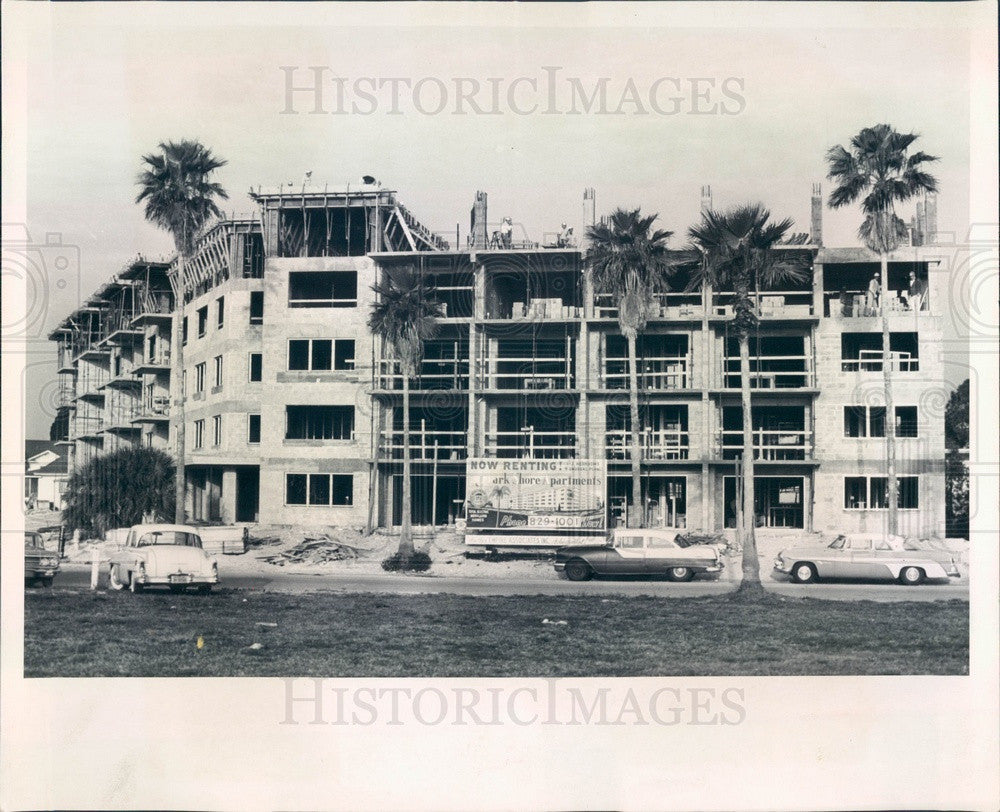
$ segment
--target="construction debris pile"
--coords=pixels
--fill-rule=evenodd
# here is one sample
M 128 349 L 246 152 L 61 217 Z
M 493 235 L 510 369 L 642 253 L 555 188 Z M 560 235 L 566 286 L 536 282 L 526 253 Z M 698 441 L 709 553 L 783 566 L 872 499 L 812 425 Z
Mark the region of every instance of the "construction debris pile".
M 258 556 L 259 559 L 274 565 L 281 566 L 288 564 L 319 564 L 357 558 L 366 551 L 343 543 L 324 534 L 318 537 L 307 537 L 301 542 L 291 547 L 266 556 Z

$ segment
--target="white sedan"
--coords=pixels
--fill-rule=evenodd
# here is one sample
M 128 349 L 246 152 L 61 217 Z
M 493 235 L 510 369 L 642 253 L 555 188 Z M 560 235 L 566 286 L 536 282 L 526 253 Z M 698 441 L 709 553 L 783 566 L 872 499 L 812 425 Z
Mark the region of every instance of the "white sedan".
M 172 592 L 181 592 L 193 586 L 200 592 L 208 593 L 219 580 L 217 562 L 203 550 L 201 538 L 195 528 L 183 525 L 157 524 L 134 525 L 129 531 L 124 544 L 110 557 L 109 582 L 111 590 L 129 589 L 135 593 L 147 586 L 168 586 Z

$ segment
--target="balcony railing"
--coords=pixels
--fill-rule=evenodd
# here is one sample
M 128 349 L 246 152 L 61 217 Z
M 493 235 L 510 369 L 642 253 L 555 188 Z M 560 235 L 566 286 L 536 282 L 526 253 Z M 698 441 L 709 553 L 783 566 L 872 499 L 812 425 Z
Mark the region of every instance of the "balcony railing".
M 514 431 L 486 433 L 486 456 L 502 458 L 529 459 L 566 459 L 575 457 L 577 433 L 573 432 L 535 430 L 531 426 Z
M 486 389 L 530 391 L 568 389 L 573 387 L 573 375 L 570 361 L 564 358 L 544 358 L 524 357 L 518 358 L 503 357 L 490 360 L 481 360 L 477 365 L 478 371 L 477 380 L 480 387 Z
M 101 427 L 101 418 L 95 415 L 88 415 L 86 416 L 77 416 L 72 419 L 70 434 L 71 438 L 80 439 L 93 439 L 98 438 Z
M 671 356 L 638 358 L 638 382 L 640 391 L 651 390 L 664 390 L 688 388 L 688 379 L 689 361 L 687 357 Z M 610 357 L 605 360 L 604 369 L 600 376 L 601 389 L 629 389 L 628 358 Z
M 469 386 L 469 358 L 447 359 L 426 359 L 422 361 L 418 376 L 411 380 L 410 387 L 414 390 L 467 390 Z M 382 390 L 394 390 L 401 391 L 403 387 L 403 376 L 400 370 L 398 361 L 391 359 L 381 359 L 376 362 L 376 388 Z
M 811 432 L 797 429 L 753 429 L 754 458 L 758 460 L 770 461 L 811 459 L 813 455 L 813 440 Z M 721 431 L 718 442 L 719 451 L 723 459 L 736 459 L 743 451 L 743 430 Z
M 96 371 L 93 368 L 82 371 L 78 376 L 76 386 L 76 397 L 83 397 L 102 394 L 98 390 L 108 382 L 109 378 L 109 374 L 104 370 Z
M 749 357 L 751 389 L 775 389 L 804 388 L 812 385 L 814 381 L 809 357 L 799 355 L 776 356 L 767 356 Z M 724 357 L 723 362 L 723 388 L 738 390 L 741 386 L 741 362 L 739 357 Z M 789 370 L 789 366 L 796 367 Z
M 824 297 L 825 305 L 824 316 L 836 318 L 852 318 L 875 317 L 881 315 L 878 302 L 869 297 L 865 291 L 853 290 L 838 292 L 825 292 Z M 887 304 L 890 314 L 930 313 L 929 301 L 926 295 L 910 297 L 902 292 L 889 297 Z
M 421 427 L 410 430 L 410 460 L 464 460 L 467 456 L 467 433 L 463 432 L 431 430 Z M 404 456 L 404 433 L 400 428 L 391 432 L 382 432 L 380 439 L 380 458 L 390 460 L 402 460 Z
M 679 428 L 665 429 L 647 428 L 640 432 L 640 445 L 641 459 L 649 461 L 660 460 L 681 460 L 688 459 L 689 447 L 689 433 Z M 606 457 L 610 460 L 631 460 L 632 448 L 631 430 L 621 429 L 606 431 L 605 438 Z
M 107 408 L 103 414 L 101 421 L 101 428 L 105 430 L 122 429 L 131 430 L 133 420 L 141 411 L 140 401 L 133 399 L 118 399 Z
M 858 359 L 842 359 L 842 372 L 881 372 L 883 365 L 883 355 L 882 350 L 860 350 Z M 890 370 L 900 372 L 919 372 L 919 358 L 914 356 L 907 352 L 890 352 Z
M 132 418 L 132 422 L 149 422 L 167 420 L 170 414 L 170 398 L 166 395 L 147 395 L 142 399 L 141 404 Z
M 768 291 L 759 293 L 758 300 L 760 318 L 765 319 L 787 319 L 809 317 L 813 315 L 813 291 Z M 733 305 L 735 294 L 723 292 L 714 294 L 711 315 L 717 318 L 730 318 L 735 314 Z
M 132 320 L 134 324 L 150 317 L 168 317 L 172 315 L 173 309 L 173 294 L 168 291 L 143 289 L 137 293 L 138 305 L 137 311 L 134 315 Z
M 701 318 L 703 314 L 702 297 L 700 293 L 683 293 L 672 292 L 656 294 L 648 312 L 648 319 L 684 319 Z M 613 295 L 600 293 L 594 295 L 594 317 L 601 319 L 616 319 L 618 315 L 618 309 Z

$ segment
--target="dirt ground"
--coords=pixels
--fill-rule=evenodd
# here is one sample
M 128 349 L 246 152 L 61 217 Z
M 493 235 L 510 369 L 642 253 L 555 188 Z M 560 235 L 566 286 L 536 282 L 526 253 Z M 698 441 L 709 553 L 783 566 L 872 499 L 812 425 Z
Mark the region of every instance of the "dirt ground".
M 398 535 L 381 532 L 366 537 L 356 528 L 320 526 L 281 526 L 251 525 L 249 529 L 252 544 L 246 554 L 220 556 L 220 567 L 236 574 L 265 573 L 281 570 L 293 573 L 355 572 L 360 574 L 381 573 L 381 561 L 394 552 L 398 544 Z M 544 558 L 494 561 L 465 557 L 470 548 L 464 544 L 463 536 L 453 529 L 440 528 L 433 535 L 428 528 L 415 528 L 415 547 L 428 553 L 432 560 L 430 575 L 493 578 L 528 578 L 551 579 L 552 563 Z M 280 567 L 263 559 L 294 547 L 308 537 L 317 537 L 324 534 L 357 550 L 357 557 L 321 563 L 287 563 Z M 794 531 L 759 530 L 756 538 L 762 579 L 769 580 L 774 560 L 781 549 L 795 545 L 815 543 L 819 547 L 831 542 L 835 535 Z M 964 539 L 922 540 L 928 548 L 949 552 L 955 556 L 963 578 L 969 577 L 969 542 Z M 61 515 L 58 511 L 36 510 L 25 514 L 25 529 L 35 529 L 60 523 Z M 107 541 L 83 541 L 77 551 L 67 542 L 66 552 L 69 560 L 89 562 L 93 546 L 103 550 L 114 545 Z M 740 557 L 729 553 L 721 579 L 735 582 L 740 579 Z

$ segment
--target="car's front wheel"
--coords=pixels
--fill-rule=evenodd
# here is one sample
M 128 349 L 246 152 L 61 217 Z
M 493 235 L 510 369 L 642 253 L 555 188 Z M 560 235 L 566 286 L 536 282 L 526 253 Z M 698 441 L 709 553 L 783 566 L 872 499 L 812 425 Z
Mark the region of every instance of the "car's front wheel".
M 566 563 L 565 568 L 565 572 L 569 580 L 574 581 L 584 581 L 589 580 L 592 576 L 592 571 L 588 564 L 582 560 L 576 559 Z
M 899 578 L 900 583 L 906 585 L 919 585 L 924 579 L 924 573 L 920 568 L 913 566 L 906 566 L 900 571 Z
M 117 565 L 112 565 L 109 570 L 109 586 L 112 591 L 120 591 L 124 589 L 126 585 L 122 579 Z
M 691 581 L 694 577 L 694 571 L 688 567 L 672 567 L 667 572 L 667 576 L 669 580 L 677 582 L 684 582 Z
M 812 582 L 816 580 L 816 572 L 815 568 L 811 563 L 805 562 L 800 562 L 795 564 L 792 570 L 792 578 L 797 583 L 803 584 Z

